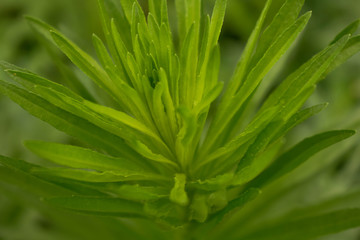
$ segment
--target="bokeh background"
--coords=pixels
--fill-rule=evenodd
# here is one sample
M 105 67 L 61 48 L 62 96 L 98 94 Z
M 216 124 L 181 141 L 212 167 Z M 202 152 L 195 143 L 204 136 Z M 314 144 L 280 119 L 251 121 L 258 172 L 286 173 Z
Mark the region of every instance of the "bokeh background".
M 56 67 L 47 51 L 25 21 L 24 15 L 34 16 L 58 28 L 89 53 L 94 53 L 91 43 L 91 36 L 93 32 L 101 36 L 101 27 L 98 18 L 96 0 L 0 0 L 0 60 L 4 60 L 31 70 L 57 82 L 64 82 L 61 74 Z M 298 190 L 279 200 L 272 207 L 264 209 L 263 220 L 268 216 L 280 215 L 293 208 L 316 202 L 345 193 L 356 192 L 360 181 L 360 138 L 357 136 L 316 156 L 316 160 L 301 168 L 294 176 L 295 182 L 310 177 Z M 291 132 L 287 139 L 286 146 L 290 145 L 309 135 L 326 130 L 348 128 L 360 130 L 360 53 L 326 78 L 326 80 L 320 83 L 315 94 L 309 99 L 308 105 L 325 102 L 330 102 L 327 109 Z M 304 32 L 291 50 L 272 71 L 268 78 L 275 78 L 275 83 L 280 81 L 288 74 L 313 55 L 325 47 L 342 28 L 360 17 L 360 7 L 359 0 L 307 0 L 303 11 L 313 10 L 312 19 Z M 0 95 L 0 154 L 34 162 L 40 161 L 22 147 L 22 142 L 27 139 L 40 139 L 61 142 L 69 142 L 73 140 L 44 123 L 31 116 L 4 96 Z M 4 186 L 0 184 L 0 240 L 13 240 L 70 239 L 66 229 L 62 229 L 51 217 L 5 193 Z M 221 78 L 225 80 L 229 78 L 264 4 L 266 0 L 229 0 L 229 6 L 221 38 L 222 66 Z M 339 239 L 360 240 L 360 235 L 356 229 L 324 239 Z M 269 16 L 273 16 L 284 0 L 275 0 Z M 275 86 L 264 84 L 262 91 L 270 91 Z M 258 219 L 250 219 L 249 224 L 257 224 Z M 0 78 L 7 78 L 1 71 Z M 214 0 L 208 0 L 210 6 Z M 260 97 L 257 103 L 261 103 Z

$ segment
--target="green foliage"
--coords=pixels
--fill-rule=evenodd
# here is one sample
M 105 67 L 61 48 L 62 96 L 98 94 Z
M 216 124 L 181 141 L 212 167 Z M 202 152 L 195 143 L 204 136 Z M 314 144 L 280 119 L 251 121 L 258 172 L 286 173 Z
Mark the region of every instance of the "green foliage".
M 111 0 L 98 0 L 106 44 L 97 36 L 93 34 L 93 43 L 99 62 L 54 28 L 34 18 L 26 17 L 31 27 L 50 49 L 53 43 L 98 86 L 96 93 L 89 91 L 70 69 L 57 62 L 65 77 L 73 80 L 69 88 L 46 79 L 36 74 L 4 62 L 0 66 L 17 84 L 0 81 L 0 91 L 33 115 L 82 142 L 83 146 L 77 146 L 37 141 L 26 141 L 25 146 L 34 153 L 52 164 L 42 166 L 4 157 L 0 157 L 0 180 L 27 190 L 44 201 L 40 204 L 88 215 L 130 218 L 141 228 L 150 220 L 167 227 L 175 235 L 198 239 L 207 239 L 215 225 L 220 224 L 216 231 L 225 234 L 226 228 L 221 228 L 228 217 L 262 196 L 265 187 L 281 180 L 320 151 L 353 135 L 353 130 L 328 131 L 307 138 L 286 151 L 282 150 L 284 137 L 294 127 L 325 108 L 326 104 L 301 109 L 315 89 L 316 84 L 335 68 L 360 50 L 360 37 L 351 35 L 358 29 L 359 21 L 354 22 L 337 35 L 329 45 L 288 76 L 264 101 L 260 109 L 251 109 L 256 112 L 249 122 L 244 121 L 249 106 L 263 79 L 293 44 L 310 19 L 310 11 L 299 17 L 304 0 L 287 0 L 266 28 L 265 23 L 272 1 L 268 0 L 244 50 L 232 77 L 226 84 L 219 79 L 220 55 L 218 43 L 226 9 L 227 0 L 216 0 L 211 16 L 206 14 L 201 0 L 176 0 L 178 33 L 174 33 L 169 20 L 167 1 L 149 1 L 149 12 L 145 14 L 137 0 L 121 0 L 119 5 Z M 229 236 L 237 239 L 308 239 L 360 226 L 359 209 L 343 209 L 288 221 L 280 218 L 273 224 L 252 229 L 230 229 Z M 155 232 L 162 234 L 159 227 Z

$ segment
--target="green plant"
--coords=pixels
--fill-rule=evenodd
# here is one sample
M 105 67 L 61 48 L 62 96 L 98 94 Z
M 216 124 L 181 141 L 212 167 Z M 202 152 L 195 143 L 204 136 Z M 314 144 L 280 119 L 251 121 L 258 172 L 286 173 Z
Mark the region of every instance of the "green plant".
M 90 215 L 116 217 L 118 227 L 129 224 L 130 220 L 118 220 L 117 217 L 130 218 L 137 231 L 151 232 L 154 238 L 214 239 L 221 234 L 228 234 L 229 239 L 309 239 L 360 226 L 360 208 L 335 210 L 321 206 L 311 212 L 307 209 L 295 216 L 280 218 L 272 224 L 239 229 L 226 227 L 228 214 L 239 211 L 261 195 L 262 189 L 287 175 L 321 150 L 352 136 L 355 132 L 351 130 L 338 130 L 321 133 L 305 139 L 286 151 L 282 151 L 283 138 L 292 128 L 324 109 L 326 104 L 300 109 L 315 89 L 315 85 L 334 69 L 360 50 L 360 36 L 351 36 L 358 29 L 359 21 L 355 21 L 337 35 L 330 45 L 291 74 L 268 96 L 264 91 L 260 97 L 265 98 L 258 110 L 255 94 L 265 76 L 289 48 L 304 28 L 310 17 L 310 12 L 298 17 L 304 0 L 287 0 L 264 32 L 264 22 L 272 0 L 267 2 L 231 79 L 225 84 L 219 80 L 220 55 L 218 41 L 226 8 L 226 0 L 217 0 L 210 18 L 203 10 L 201 0 L 176 0 L 178 35 L 173 34 L 168 17 L 167 0 L 149 0 L 149 12 L 147 18 L 136 0 L 107 1 L 98 0 L 107 48 L 99 37 L 93 34 L 93 42 L 100 64 L 54 28 L 35 18 L 26 17 L 31 26 L 49 47 L 52 42 L 99 87 L 95 92 L 89 91 L 72 71 L 59 61 L 58 65 L 67 79 L 70 89 L 41 77 L 29 71 L 4 62 L 0 65 L 19 86 L 4 81 L 0 82 L 0 90 L 30 113 L 80 141 L 79 146 L 28 140 L 24 145 L 37 155 L 57 165 L 42 166 L 0 156 L 0 179 L 29 190 L 44 201 L 45 205 Z M 134 239 L 145 237 L 124 228 L 123 233 Z M 154 220 L 169 231 L 165 233 L 147 220 Z M 250 207 L 250 211 L 256 216 L 256 209 Z M 108 221 L 95 217 L 94 221 Z M 246 226 L 245 221 L 237 223 Z

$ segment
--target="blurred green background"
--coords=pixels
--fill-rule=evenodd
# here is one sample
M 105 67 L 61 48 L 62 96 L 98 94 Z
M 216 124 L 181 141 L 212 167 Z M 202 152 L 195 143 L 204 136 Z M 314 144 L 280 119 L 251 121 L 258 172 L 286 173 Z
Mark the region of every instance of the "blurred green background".
M 91 36 L 93 32 L 101 36 L 101 29 L 97 14 L 96 0 L 0 0 L 0 60 L 4 60 L 31 70 L 58 82 L 62 82 L 62 78 L 48 53 L 22 17 L 26 15 L 37 17 L 58 28 L 88 52 L 93 53 L 91 45 Z M 359 137 L 358 136 L 334 149 L 328 150 L 317 156 L 318 163 L 302 167 L 296 174 L 299 180 L 311 176 L 311 184 L 304 184 L 302 188 L 286 197 L 264 212 L 264 220 L 267 215 L 280 215 L 288 209 L 319 201 L 329 197 L 355 190 L 360 181 L 360 159 Z M 287 142 L 288 146 L 307 136 L 329 129 L 351 128 L 360 130 L 360 55 L 357 55 L 330 75 L 318 87 L 316 93 L 309 101 L 308 105 L 323 102 L 331 103 L 326 110 L 290 133 Z M 317 52 L 324 48 L 343 27 L 360 17 L 360 7 L 359 0 L 308 0 L 303 11 L 313 10 L 312 18 L 306 29 L 289 54 L 285 56 L 268 77 L 275 77 L 276 81 L 281 81 L 284 77 Z M 0 95 L 0 154 L 30 161 L 40 161 L 24 149 L 22 142 L 26 139 L 41 139 L 62 142 L 68 142 L 72 140 L 41 121 L 34 118 L 8 99 Z M 54 223 L 51 217 L 21 204 L 4 192 L 0 184 L 0 240 L 45 239 L 70 239 L 65 230 Z M 221 39 L 222 67 L 221 78 L 228 79 L 266 0 L 229 0 L 229 6 Z M 331 237 L 327 237 L 322 239 L 360 239 L 358 231 L 353 230 Z M 283 0 L 274 0 L 270 16 L 281 6 Z M 265 85 L 262 90 L 267 92 L 275 86 Z M 7 78 L 1 71 L 0 78 Z M 210 6 L 214 0 L 208 0 Z M 253 225 L 259 220 L 253 219 Z

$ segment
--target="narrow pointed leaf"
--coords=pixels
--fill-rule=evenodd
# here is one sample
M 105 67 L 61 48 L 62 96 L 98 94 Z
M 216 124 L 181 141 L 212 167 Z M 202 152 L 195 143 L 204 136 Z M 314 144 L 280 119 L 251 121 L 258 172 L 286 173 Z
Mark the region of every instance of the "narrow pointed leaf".
M 50 161 L 60 165 L 74 168 L 91 169 L 102 171 L 123 171 L 127 172 L 132 171 L 137 171 L 142 172 L 146 171 L 146 167 L 140 162 L 136 162 L 123 158 L 117 158 L 105 155 L 88 149 L 75 146 L 47 142 L 37 141 L 25 141 L 25 146 L 30 150 L 39 156 Z
M 219 38 L 223 23 L 226 9 L 227 0 L 216 0 L 212 15 L 211 20 L 207 42 L 205 50 L 203 62 L 200 62 L 199 76 L 198 81 L 196 87 L 196 93 L 194 97 L 195 105 L 200 102 L 203 97 L 206 83 L 206 73 L 212 51 L 217 44 Z
M 286 240 L 290 239 L 295 240 L 310 240 L 322 236 L 336 233 L 342 231 L 360 226 L 360 209 L 354 209 L 346 209 L 323 214 L 321 215 L 304 218 L 293 221 L 284 221 L 276 224 L 272 224 L 268 227 L 263 229 L 257 229 L 256 232 L 235 239 L 254 240 Z
M 33 31 L 39 38 L 42 43 L 46 48 L 53 61 L 60 72 L 62 74 L 64 83 L 77 93 L 87 99 L 91 101 L 96 101 L 94 97 L 85 86 L 84 86 L 79 78 L 73 71 L 69 66 L 67 62 L 63 59 L 61 54 L 51 36 L 50 31 L 57 31 L 54 28 L 42 21 L 33 17 L 27 16 L 25 17 Z
M 236 174 L 232 182 L 232 185 L 242 185 L 247 183 L 254 179 L 256 177 L 269 166 L 274 159 L 279 150 L 282 145 L 282 144 L 281 140 L 279 143 L 276 143 L 264 152 L 257 157 L 248 165 L 240 169 Z
M 310 17 L 311 13 L 308 12 L 297 20 L 294 24 L 278 37 L 268 49 L 264 55 L 256 65 L 250 72 L 246 80 L 238 92 L 228 103 L 226 107 L 220 108 L 210 128 L 206 143 L 209 147 L 213 146 L 215 140 L 225 128 L 237 111 L 241 108 L 248 98 L 258 86 L 268 72 L 286 51 L 304 28 Z
M 293 115 L 291 117 L 282 128 L 274 137 L 273 139 L 275 140 L 286 134 L 287 132 L 307 119 L 316 114 L 320 112 L 327 107 L 328 103 L 323 103 L 325 104 L 319 104 L 312 107 L 306 108 L 302 110 L 299 111 Z
M 17 82 L 22 85 L 26 88 L 30 90 L 34 90 L 34 86 L 38 85 L 46 87 L 51 88 L 62 93 L 70 96 L 74 98 L 79 99 L 79 96 L 67 88 L 61 85 L 46 79 L 28 71 L 7 63 L 5 62 L 1 62 L 0 67 L 4 69 L 5 72 L 9 73 L 10 77 L 12 78 Z
M 252 139 L 263 130 L 266 126 L 272 119 L 277 112 L 279 108 L 273 108 L 256 117 L 248 126 L 245 130 L 233 139 L 224 145 L 224 146 L 217 149 L 204 158 L 195 169 L 196 169 L 215 160 L 216 159 L 232 153 L 239 148 L 244 144 Z
M 108 216 L 106 215 L 117 216 L 136 217 L 143 216 L 143 207 L 141 204 L 122 199 L 114 198 L 100 198 L 88 197 L 72 196 L 74 197 L 51 198 L 44 200 L 48 203 L 56 207 L 64 208 L 70 210 L 78 211 L 85 214 L 96 215 L 101 215 Z
M 342 64 L 347 60 L 356 54 L 360 51 L 360 36 L 358 35 L 356 36 L 349 39 L 349 40 L 341 52 L 332 63 L 324 74 L 323 77 L 324 77 L 336 68 Z
M 252 182 L 249 184 L 252 186 L 262 187 L 267 184 L 277 179 L 290 172 L 302 164 L 312 156 L 318 152 L 334 144 L 352 136 L 356 132 L 349 130 L 340 130 L 336 131 L 333 131 L 322 133 L 306 139 L 302 141 L 276 159 L 274 163 L 261 174 Z
M 264 22 L 272 2 L 272 0 L 268 0 L 265 5 L 259 18 L 257 21 L 256 25 L 249 38 L 240 60 L 236 68 L 235 72 L 227 89 L 223 102 L 227 102 L 228 98 L 234 95 L 242 84 L 244 80 L 244 77 L 249 66 L 253 53 L 258 41 Z
M 277 36 L 283 32 L 295 22 L 301 10 L 305 0 L 287 0 L 280 9 L 270 24 L 265 30 L 260 39 L 258 45 L 256 52 L 256 56 L 253 56 L 252 63 L 256 63 L 266 51 L 266 50 L 272 43 L 272 42 L 276 40 Z
M 69 40 L 59 33 L 57 32 L 51 31 L 51 35 L 54 40 L 59 48 L 68 56 L 70 60 L 92 79 L 93 79 L 95 83 L 113 95 L 114 97 L 118 95 L 117 88 L 113 83 L 107 74 L 95 60 Z
M 19 160 L 6 157 L 0 155 L 0 181 L 4 181 L 14 185 L 25 191 L 28 191 L 39 196 L 53 197 L 54 196 L 68 196 L 75 193 L 73 191 L 44 180 L 36 177 L 30 173 L 31 168 L 37 166 L 26 162 Z
M 86 170 L 65 168 L 43 168 L 39 169 L 37 168 L 32 169 L 32 173 L 38 176 L 50 177 L 54 176 L 64 178 L 81 181 L 95 183 L 125 182 L 128 181 L 147 181 L 151 180 L 155 181 L 164 180 L 169 180 L 159 175 L 151 174 L 144 172 L 133 170 L 118 170 L 110 171 L 112 170 L 102 172 Z
M 149 129 L 143 124 L 127 114 L 123 112 L 87 101 L 84 99 L 74 99 L 66 95 L 49 88 L 37 87 L 35 91 L 48 101 L 60 108 L 89 121 L 97 126 L 122 138 L 128 141 L 141 140 L 154 150 L 161 151 L 166 154 L 170 154 L 168 148 L 159 137 L 153 131 Z
M 293 98 L 294 94 L 296 96 L 301 90 L 305 88 L 315 84 L 321 80 L 324 74 L 334 60 L 339 54 L 345 46 L 349 40 L 349 36 L 345 36 L 334 44 L 325 49 L 316 55 L 304 64 L 298 69 L 286 78 L 267 99 L 263 105 L 260 111 L 264 111 L 266 109 L 271 105 L 275 105 L 282 101 L 286 102 Z
M 335 43 L 343 37 L 349 34 L 351 35 L 354 34 L 359 27 L 360 23 L 360 19 L 358 19 L 356 20 L 350 24 L 339 33 L 330 44 L 330 45 Z
M 125 144 L 124 140 L 110 133 L 99 128 L 85 120 L 78 117 L 55 106 L 33 94 L 28 92 L 13 85 L 0 81 L 0 91 L 7 95 L 15 102 L 31 114 L 48 123 L 58 129 L 82 141 L 91 145 L 96 148 L 100 148 L 114 155 L 119 155 L 133 159 L 136 153 Z

